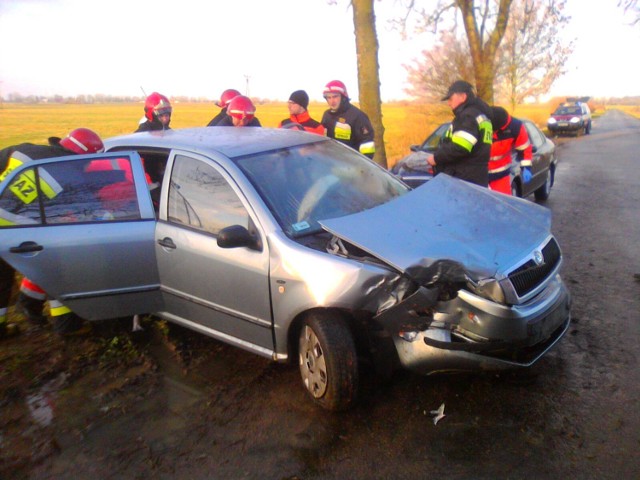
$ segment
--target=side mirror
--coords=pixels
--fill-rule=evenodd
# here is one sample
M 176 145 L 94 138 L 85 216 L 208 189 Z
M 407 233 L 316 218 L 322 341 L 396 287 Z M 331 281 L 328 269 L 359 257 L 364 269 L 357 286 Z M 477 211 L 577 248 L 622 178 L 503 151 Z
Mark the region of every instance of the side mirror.
M 261 245 L 251 233 L 244 227 L 240 225 L 234 225 L 224 228 L 218 233 L 217 244 L 220 248 L 230 248 L 247 247 L 256 250 L 261 250 Z
M 410 151 L 415 152 L 421 151 L 420 150 L 420 145 L 411 145 L 410 147 Z

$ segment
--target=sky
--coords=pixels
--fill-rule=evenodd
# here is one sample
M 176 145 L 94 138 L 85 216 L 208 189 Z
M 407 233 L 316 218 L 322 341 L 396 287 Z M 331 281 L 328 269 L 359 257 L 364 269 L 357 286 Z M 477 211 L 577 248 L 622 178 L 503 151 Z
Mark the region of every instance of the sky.
M 343 80 L 352 99 L 358 99 L 356 57 L 352 13 L 347 0 L 337 0 L 334 5 L 325 0 L 0 0 L 0 96 L 15 92 L 24 95 L 58 95 L 99 94 L 141 96 L 156 91 L 169 96 L 184 96 L 216 99 L 224 89 L 234 88 L 257 99 L 287 100 L 292 90 L 305 89 L 313 100 L 321 100 L 323 86 L 332 79 Z M 574 52 L 566 66 L 568 73 L 555 83 L 550 95 L 587 95 L 603 97 L 640 95 L 639 70 L 633 52 L 640 44 L 640 25 L 630 26 L 632 18 L 617 7 L 618 0 L 587 1 L 569 0 L 566 12 L 573 18 L 564 35 L 575 42 Z M 382 0 L 375 3 L 377 26 L 382 101 L 408 99 L 405 66 L 420 57 L 420 52 L 433 46 L 434 38 L 423 36 L 404 40 L 389 25 L 389 20 L 403 14 L 399 0 Z

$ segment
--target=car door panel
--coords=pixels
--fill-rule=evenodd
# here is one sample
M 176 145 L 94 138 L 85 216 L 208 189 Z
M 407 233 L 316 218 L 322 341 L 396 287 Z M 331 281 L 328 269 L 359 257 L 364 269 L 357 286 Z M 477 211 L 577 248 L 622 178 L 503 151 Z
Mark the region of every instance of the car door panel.
M 231 178 L 208 159 L 194 155 L 177 155 L 170 159 L 167 172 L 171 172 L 171 180 L 165 182 L 168 192 L 163 192 L 162 209 L 156 232 L 156 252 L 165 305 L 165 310 L 160 315 L 213 336 L 225 335 L 225 340 L 252 349 L 258 347 L 271 351 L 273 347 L 272 318 L 269 291 L 269 258 L 266 246 L 259 251 L 244 247 L 223 249 L 217 245 L 216 233 L 222 228 L 236 223 L 248 228 L 249 216 L 241 200 L 242 196 Z M 230 201 L 234 204 L 230 211 L 224 208 Z M 244 212 L 240 217 L 235 216 L 237 211 Z
M 157 254 L 164 296 L 165 311 L 182 319 L 189 320 L 210 329 L 243 339 L 256 345 L 269 348 L 273 347 L 268 289 L 268 260 L 264 252 L 258 252 L 245 248 L 223 249 L 217 246 L 215 237 L 161 222 L 157 230 L 157 239 L 171 239 L 176 248 L 168 248 L 158 245 Z
M 139 155 L 121 153 L 115 154 L 102 154 L 69 157 L 35 162 L 17 169 L 0 185 L 0 216 L 4 211 L 14 220 L 13 224 L 5 222 L 0 229 L 0 255 L 8 264 L 45 290 L 50 297 L 58 299 L 82 317 L 90 320 L 104 319 L 162 309 L 162 299 L 155 255 L 155 218 Z M 12 192 L 25 178 L 34 180 L 34 187 L 40 179 L 40 185 L 30 205 L 21 205 Z M 91 169 L 105 162 L 111 166 L 116 159 L 127 165 L 127 171 Z M 44 173 L 60 186 L 52 197 L 42 188 Z

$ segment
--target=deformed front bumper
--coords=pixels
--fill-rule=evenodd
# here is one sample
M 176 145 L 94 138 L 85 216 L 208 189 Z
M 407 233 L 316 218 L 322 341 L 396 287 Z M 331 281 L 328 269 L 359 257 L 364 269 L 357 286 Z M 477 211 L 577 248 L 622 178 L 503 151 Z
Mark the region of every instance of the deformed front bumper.
M 409 298 L 378 316 L 377 320 L 391 333 L 401 365 L 410 370 L 423 374 L 451 371 L 497 370 L 531 366 L 559 341 L 568 329 L 570 322 L 570 295 L 558 274 L 541 293 L 525 304 L 513 306 L 500 305 L 462 290 L 454 300 L 438 303 L 421 311 L 420 304 L 429 305 L 430 294 L 421 289 Z

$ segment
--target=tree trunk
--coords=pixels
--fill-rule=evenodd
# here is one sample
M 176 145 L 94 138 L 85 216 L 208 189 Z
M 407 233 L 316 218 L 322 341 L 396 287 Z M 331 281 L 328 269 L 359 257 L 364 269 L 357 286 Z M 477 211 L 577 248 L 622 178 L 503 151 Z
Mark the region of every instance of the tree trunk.
M 378 43 L 375 25 L 375 18 L 373 0 L 352 0 L 357 59 L 358 75 L 359 99 L 360 108 L 369 116 L 374 130 L 374 141 L 376 150 L 374 161 L 386 169 L 387 163 L 384 141 L 384 127 L 382 121 L 378 53 Z
M 478 96 L 491 105 L 494 101 L 494 92 L 493 85 L 495 77 L 495 65 L 497 49 L 504 35 L 508 21 L 510 7 L 513 0 L 499 0 L 499 8 L 495 28 L 490 32 L 485 32 L 485 19 L 481 18 L 480 28 L 477 20 L 473 0 L 454 0 L 461 13 L 473 62 Z

